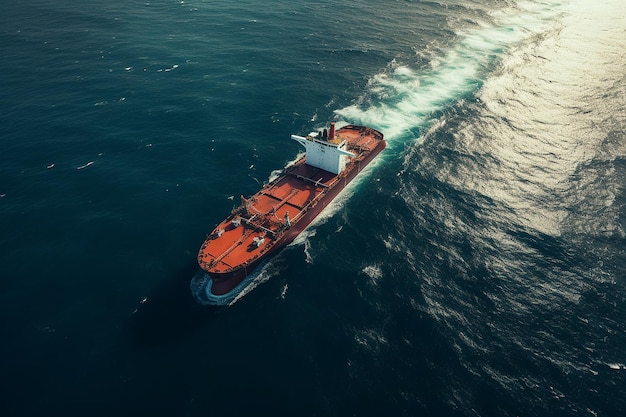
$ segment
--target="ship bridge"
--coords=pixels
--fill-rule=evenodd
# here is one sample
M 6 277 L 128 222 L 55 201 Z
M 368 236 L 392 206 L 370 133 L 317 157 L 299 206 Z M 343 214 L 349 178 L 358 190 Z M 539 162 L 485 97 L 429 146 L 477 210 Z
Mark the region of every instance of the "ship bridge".
M 306 164 L 330 172 L 334 174 L 338 174 L 343 171 L 347 163 L 347 158 L 356 156 L 351 152 L 346 149 L 346 141 L 342 140 L 340 136 L 335 136 L 334 127 L 334 123 L 331 123 L 331 128 L 328 135 L 317 132 L 313 132 L 305 137 L 294 135 L 290 138 L 298 142 L 306 148 Z

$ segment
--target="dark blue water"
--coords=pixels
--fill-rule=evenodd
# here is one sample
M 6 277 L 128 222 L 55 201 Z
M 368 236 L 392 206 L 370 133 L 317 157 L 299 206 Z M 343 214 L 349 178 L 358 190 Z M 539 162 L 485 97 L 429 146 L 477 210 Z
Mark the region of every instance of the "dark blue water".
M 477 416 L 619 416 L 626 410 L 626 196 L 626 59 L 626 9 L 621 1 L 332 1 L 108 1 L 34 0 L 0 5 L 0 414 L 8 416 L 242 415 Z M 370 125 L 385 133 L 389 147 L 298 240 L 265 265 L 247 292 L 226 308 L 215 309 L 194 302 L 189 285 L 197 269 L 195 255 L 207 233 L 228 214 L 239 194 L 249 195 L 300 151 L 289 136 L 322 127 L 330 120 Z

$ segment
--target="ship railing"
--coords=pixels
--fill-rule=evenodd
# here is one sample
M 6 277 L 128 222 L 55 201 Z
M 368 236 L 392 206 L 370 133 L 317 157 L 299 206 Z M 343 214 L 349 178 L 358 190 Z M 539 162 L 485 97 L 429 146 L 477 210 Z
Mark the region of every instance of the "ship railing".
M 370 127 L 353 125 L 348 125 L 341 128 L 344 129 L 349 129 L 358 131 L 361 136 L 373 136 L 378 139 L 381 140 L 383 139 L 383 134 L 380 132 Z
M 358 142 L 354 143 L 351 148 L 356 150 L 360 153 L 364 151 L 368 152 L 372 151 L 372 149 L 376 146 L 371 146 L 372 141 L 373 142 L 377 140 L 376 139 L 371 137 L 363 143 L 360 143 L 360 140 L 364 138 L 362 137 L 361 137 Z
M 259 224 L 251 220 L 246 219 L 242 217 L 243 222 L 247 224 L 249 226 L 257 231 L 261 230 L 269 234 L 273 238 L 276 232 Z
M 306 215 L 308 211 L 317 205 L 319 201 L 319 196 L 312 200 L 302 208 L 302 209 L 292 220 L 292 224 L 293 224 L 297 223 L 300 219 Z
M 326 189 L 330 187 L 329 186 L 322 182 L 321 183 L 322 179 L 321 177 L 319 180 L 315 180 L 298 174 L 296 175 L 294 174 L 295 177 L 301 180 L 303 180 L 309 182 L 313 184 L 317 187 L 321 187 Z
M 309 207 L 307 205 L 303 210 L 298 213 L 292 220 L 292 224 L 295 223 L 296 223 L 305 215 L 308 210 Z

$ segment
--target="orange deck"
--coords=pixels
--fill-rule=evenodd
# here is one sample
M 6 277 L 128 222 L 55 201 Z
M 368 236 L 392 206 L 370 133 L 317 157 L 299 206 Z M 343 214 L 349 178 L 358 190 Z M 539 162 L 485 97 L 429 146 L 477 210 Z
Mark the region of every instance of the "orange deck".
M 217 226 L 201 247 L 198 258 L 201 268 L 215 276 L 230 274 L 240 269 L 255 265 L 257 261 L 273 248 L 285 235 L 290 228 L 294 227 L 303 216 L 316 205 L 326 192 L 336 186 L 338 181 L 344 181 L 347 174 L 358 166 L 364 157 L 382 142 L 382 134 L 371 129 L 349 126 L 338 131 L 336 136 L 348 143 L 348 150 L 355 154 L 344 171 L 337 175 L 305 164 L 305 157 L 286 169 L 284 174 L 273 182 L 263 187 L 257 194 L 246 200 L 242 198 L 242 205 Z
M 239 216 L 241 223 L 238 227 L 231 224 L 238 216 L 230 216 L 215 229 L 224 231 L 217 237 L 218 232 L 214 232 L 215 238 L 208 241 L 201 252 L 201 262 L 208 264 L 214 261 L 208 272 L 223 273 L 233 268 L 251 262 L 265 252 L 262 247 L 270 247 L 285 223 L 285 215 L 288 214 L 291 223 L 297 222 L 303 209 L 310 203 L 324 190 L 324 186 L 329 186 L 336 176 L 323 170 L 312 168 L 301 162 L 289 174 L 281 178 L 277 182 L 265 187 L 249 200 L 248 211 L 248 217 L 243 212 Z M 266 239 L 258 248 L 252 243 L 255 237 Z

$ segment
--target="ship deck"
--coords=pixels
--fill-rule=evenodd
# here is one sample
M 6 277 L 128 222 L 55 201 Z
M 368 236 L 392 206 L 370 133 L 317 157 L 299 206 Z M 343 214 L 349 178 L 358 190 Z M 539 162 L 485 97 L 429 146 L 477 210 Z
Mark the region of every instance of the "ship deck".
M 249 199 L 242 199 L 242 205 L 220 224 L 216 228 L 202 246 L 198 258 L 200 266 L 210 274 L 227 274 L 235 269 L 250 265 L 272 248 L 288 228 L 288 223 L 296 224 L 304 214 L 317 203 L 326 190 L 335 186 L 345 173 L 335 174 L 306 164 L 304 158 L 287 168 L 282 176 L 264 187 Z M 348 141 L 348 147 L 355 155 L 350 164 L 357 163 L 382 140 L 382 136 L 378 138 L 369 130 L 340 129 L 337 133 L 340 139 Z M 349 165 L 345 171 L 355 168 Z
M 264 253 L 263 247 L 271 247 L 272 241 L 276 239 L 284 227 L 286 215 L 290 222 L 296 222 L 310 203 L 336 180 L 336 175 L 307 165 L 301 161 L 275 182 L 265 187 L 248 200 L 247 214 L 243 213 L 239 214 L 240 225 L 236 226 L 232 223 L 238 216 L 232 216 L 228 218 L 218 226 L 217 230 L 224 230 L 218 238 L 211 240 L 201 252 L 201 260 L 212 264 L 211 268 L 212 272 L 223 272 L 240 265 L 251 262 Z M 264 239 L 262 246 L 257 247 L 254 239 Z

